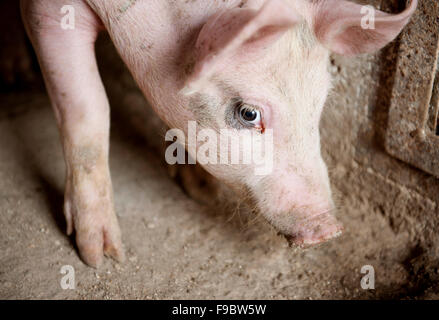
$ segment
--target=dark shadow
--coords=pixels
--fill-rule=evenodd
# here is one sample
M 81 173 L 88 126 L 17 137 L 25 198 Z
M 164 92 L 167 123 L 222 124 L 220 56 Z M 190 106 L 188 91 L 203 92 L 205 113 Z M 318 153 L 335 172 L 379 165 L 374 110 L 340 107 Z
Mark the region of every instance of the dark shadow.
M 372 103 L 369 112 L 372 118 L 373 128 L 375 134 L 373 140 L 374 147 L 382 152 L 386 152 L 385 147 L 386 133 L 388 125 L 388 116 L 390 108 L 392 96 L 392 89 L 395 82 L 398 60 L 398 55 L 400 44 L 400 35 L 392 44 L 382 49 L 376 65 L 375 70 L 379 70 L 378 79 L 378 87 Z M 406 6 L 406 1 L 395 1 L 398 2 L 396 6 L 392 6 L 388 3 L 384 4 L 383 10 L 387 12 L 400 12 L 404 10 Z
M 67 225 L 63 213 L 63 207 L 64 197 L 63 192 L 51 183 L 47 178 L 43 176 L 41 171 L 35 168 L 34 173 L 37 180 L 40 186 L 39 190 L 44 198 L 46 204 L 49 209 L 53 219 L 59 229 L 65 234 Z
M 37 59 L 31 44 L 25 32 L 24 26 L 22 22 L 19 6 L 19 1 L 13 0 L 1 0 L 0 5 L 0 93 L 21 92 L 24 90 L 29 91 L 38 91 L 44 88 L 44 86 Z
M 33 178 L 38 184 L 36 191 L 41 194 L 41 196 L 44 200 L 51 215 L 53 221 L 61 234 L 68 237 L 72 246 L 78 252 L 74 238 L 74 236 L 67 236 L 66 232 L 67 227 L 63 211 L 64 197 L 64 191 L 57 187 L 54 182 L 50 179 L 48 174 L 45 169 L 41 167 L 40 163 L 37 158 L 36 152 L 29 143 L 24 135 L 18 127 L 14 132 L 19 143 L 20 143 L 20 147 L 24 161 L 22 161 L 23 168 L 27 167 L 33 176 Z
M 408 274 L 408 277 L 404 284 L 396 287 L 391 285 L 385 286 L 380 285 L 380 294 L 374 298 L 376 299 L 389 300 L 414 299 L 422 299 L 426 292 L 433 290 L 438 290 L 439 286 L 439 276 L 436 271 L 436 270 L 439 265 L 439 261 L 431 256 L 430 251 L 418 244 L 415 245 L 415 246 L 409 249 L 407 254 L 400 263 L 404 266 Z

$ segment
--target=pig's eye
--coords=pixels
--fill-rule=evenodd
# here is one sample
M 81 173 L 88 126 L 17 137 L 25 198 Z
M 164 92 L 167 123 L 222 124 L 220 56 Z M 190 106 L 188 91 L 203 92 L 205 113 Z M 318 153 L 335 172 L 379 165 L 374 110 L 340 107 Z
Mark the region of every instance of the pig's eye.
M 245 126 L 250 127 L 261 127 L 261 111 L 255 107 L 241 103 L 237 105 L 236 112 L 236 116 L 239 121 Z

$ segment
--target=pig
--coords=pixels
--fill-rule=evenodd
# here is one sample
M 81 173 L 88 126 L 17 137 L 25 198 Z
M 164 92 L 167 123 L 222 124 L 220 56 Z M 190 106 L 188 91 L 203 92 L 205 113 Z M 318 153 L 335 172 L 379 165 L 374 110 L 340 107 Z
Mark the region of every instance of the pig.
M 180 129 L 187 134 L 188 121 L 195 121 L 199 128 L 228 129 L 237 132 L 257 130 L 263 136 L 265 128 L 273 131 L 273 170 L 267 175 L 255 175 L 251 165 L 203 165 L 205 170 L 240 194 L 244 193 L 249 206 L 254 208 L 294 245 L 306 247 L 321 243 L 340 235 L 342 227 L 335 217 L 328 172 L 320 151 L 319 121 L 331 83 L 328 64 L 330 53 L 350 56 L 377 51 L 397 37 L 416 9 L 417 1 L 412 0 L 404 11 L 393 15 L 375 9 L 373 24 L 363 22 L 367 12 L 362 5 L 343 0 L 136 0 L 68 0 L 75 13 L 75 29 L 61 28 L 63 0 L 21 0 L 21 12 L 26 29 L 37 55 L 53 107 L 60 133 L 66 165 L 64 212 L 69 236 L 74 230 L 80 256 L 86 264 L 97 268 L 106 256 L 123 262 L 124 254 L 120 231 L 113 204 L 113 194 L 108 161 L 109 149 L 109 104 L 97 67 L 94 45 L 100 31 L 107 31 L 118 52 L 153 109 L 169 127 Z

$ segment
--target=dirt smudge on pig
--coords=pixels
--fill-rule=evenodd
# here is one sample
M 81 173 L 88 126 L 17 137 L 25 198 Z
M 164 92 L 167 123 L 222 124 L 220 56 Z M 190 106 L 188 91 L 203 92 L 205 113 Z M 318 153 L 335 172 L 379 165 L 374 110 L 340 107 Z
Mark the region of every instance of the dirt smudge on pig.
M 97 147 L 93 145 L 86 145 L 74 149 L 72 152 L 73 156 L 73 168 L 83 171 L 88 174 L 92 173 L 93 170 L 98 162 L 102 157 L 103 152 L 100 147 Z

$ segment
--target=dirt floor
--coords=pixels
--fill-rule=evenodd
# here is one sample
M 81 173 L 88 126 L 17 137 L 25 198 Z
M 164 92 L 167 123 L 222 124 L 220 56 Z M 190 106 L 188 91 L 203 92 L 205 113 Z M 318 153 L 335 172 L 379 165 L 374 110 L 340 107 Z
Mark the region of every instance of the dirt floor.
M 234 210 L 200 205 L 190 198 L 169 174 L 160 150 L 163 144 L 162 125 L 147 106 L 108 38 L 101 38 L 97 47 L 98 60 L 112 108 L 111 154 L 110 161 L 116 205 L 128 260 L 122 265 L 108 259 L 98 271 L 81 263 L 73 239 L 66 236 L 62 210 L 63 200 L 64 165 L 58 131 L 32 50 L 23 30 L 16 0 L 1 0 L 0 7 L 0 58 L 0 299 L 335 299 L 439 299 L 439 244 L 433 240 L 437 229 L 437 180 L 390 157 L 379 142 L 386 125 L 396 57 L 392 48 L 384 50 L 381 54 L 348 60 L 340 58 L 331 59 L 331 72 L 335 78 L 334 92 L 336 99 L 327 102 L 332 108 L 324 113 L 322 124 L 322 144 L 324 158 L 329 167 L 332 185 L 339 207 L 338 216 L 346 228 L 343 236 L 319 247 L 307 250 L 293 249 L 262 220 Z M 363 265 L 372 265 L 375 271 L 375 290 L 365 290 L 360 287 Z M 60 284 L 62 277 L 61 268 L 66 265 L 73 266 L 77 288 L 64 290 Z M 388 7 L 391 3 L 396 13 L 399 1 L 371 1 L 366 3 Z M 436 244 L 436 249 L 427 244 L 428 240 Z
M 439 298 L 432 281 L 438 277 L 439 269 L 429 267 L 428 258 L 406 233 L 395 234 L 387 218 L 358 194 L 356 181 L 362 178 L 363 173 L 360 167 L 352 171 L 333 163 L 331 173 L 335 191 L 342 205 L 338 214 L 346 229 L 342 237 L 320 247 L 306 250 L 293 249 L 264 222 L 249 223 L 245 217 L 229 211 L 222 212 L 198 204 L 186 196 L 179 186 L 169 177 L 163 159 L 145 142 L 145 138 L 117 110 L 113 114 L 111 148 L 111 166 L 115 195 L 115 202 L 128 259 L 123 265 L 107 259 L 99 271 L 88 267 L 80 261 L 72 239 L 66 236 L 64 218 L 62 214 L 64 166 L 58 133 L 46 93 L 3 95 L 0 101 L 0 247 L 0 298 L 51 299 L 197 299 L 221 298 L 262 299 L 366 299 Z M 375 270 L 375 290 L 363 290 L 359 284 L 362 277 L 360 270 L 363 265 L 372 265 Z M 75 270 L 76 290 L 62 290 L 60 268 L 70 264 Z

